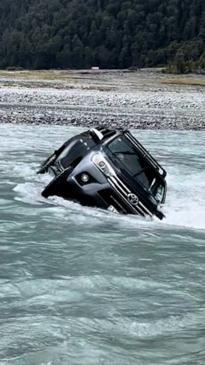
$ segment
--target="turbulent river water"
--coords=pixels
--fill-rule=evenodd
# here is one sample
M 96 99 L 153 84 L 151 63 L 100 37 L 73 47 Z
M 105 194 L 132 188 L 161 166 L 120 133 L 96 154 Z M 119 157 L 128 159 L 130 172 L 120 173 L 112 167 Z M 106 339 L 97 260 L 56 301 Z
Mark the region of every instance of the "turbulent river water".
M 35 365 L 65 365 L 69 364 L 104 365 L 176 365 L 205 365 L 205 152 L 205 132 L 149 131 L 133 131 L 138 139 L 148 148 L 167 170 L 168 194 L 165 209 L 166 217 L 164 221 L 146 221 L 133 216 L 119 216 L 113 213 L 84 207 L 59 198 L 43 199 L 40 194 L 49 177 L 35 175 L 40 162 L 66 139 L 80 131 L 76 128 L 52 126 L 31 126 L 0 125 L 0 267 L 0 364 Z

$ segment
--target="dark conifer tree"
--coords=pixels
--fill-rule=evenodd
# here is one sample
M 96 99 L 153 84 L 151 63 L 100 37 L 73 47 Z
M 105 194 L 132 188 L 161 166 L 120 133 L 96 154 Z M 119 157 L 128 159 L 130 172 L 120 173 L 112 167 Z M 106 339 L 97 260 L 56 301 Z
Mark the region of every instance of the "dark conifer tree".
M 86 0 L 0 0 L 0 67 L 19 66 L 26 68 L 86 68 L 94 65 L 105 68 L 119 68 L 157 66 L 172 63 L 182 72 L 186 72 L 194 67 L 202 68 L 204 64 L 205 34 L 205 0 L 199 0 Z

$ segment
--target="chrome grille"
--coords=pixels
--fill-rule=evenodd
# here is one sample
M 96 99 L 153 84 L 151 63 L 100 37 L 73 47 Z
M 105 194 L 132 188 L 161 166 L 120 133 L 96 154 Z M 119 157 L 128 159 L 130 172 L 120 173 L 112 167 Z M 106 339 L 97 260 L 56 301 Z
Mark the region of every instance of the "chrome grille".
M 132 193 L 128 187 L 121 181 L 117 175 L 113 176 L 109 176 L 108 179 L 109 182 L 112 187 L 116 193 L 120 195 L 121 199 L 128 205 L 133 213 L 143 215 L 141 216 L 145 216 L 147 215 L 152 216 L 152 214 L 144 205 L 139 199 L 139 197 Z M 132 195 L 136 196 L 136 202 L 137 203 L 133 204 L 129 201 L 129 196 Z

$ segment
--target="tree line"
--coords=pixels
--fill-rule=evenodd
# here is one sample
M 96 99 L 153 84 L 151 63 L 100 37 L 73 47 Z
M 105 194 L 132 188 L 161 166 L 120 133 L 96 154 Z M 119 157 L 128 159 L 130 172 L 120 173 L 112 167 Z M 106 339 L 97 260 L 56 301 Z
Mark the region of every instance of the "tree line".
M 0 0 L 0 68 L 19 67 L 30 69 L 68 68 L 89 68 L 94 65 L 103 68 L 137 68 L 169 65 L 170 69 L 182 72 L 187 72 L 193 69 L 205 69 L 205 0 L 200 0 Z

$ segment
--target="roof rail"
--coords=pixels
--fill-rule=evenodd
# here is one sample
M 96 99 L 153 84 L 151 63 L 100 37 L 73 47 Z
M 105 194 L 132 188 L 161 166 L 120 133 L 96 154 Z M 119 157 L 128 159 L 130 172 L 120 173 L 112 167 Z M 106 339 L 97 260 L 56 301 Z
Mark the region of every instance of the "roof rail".
M 116 131 L 115 130 L 102 127 L 99 127 L 95 129 L 94 130 L 99 132 L 103 137 L 102 136 L 102 140 L 106 138 L 110 137 L 116 133 Z

